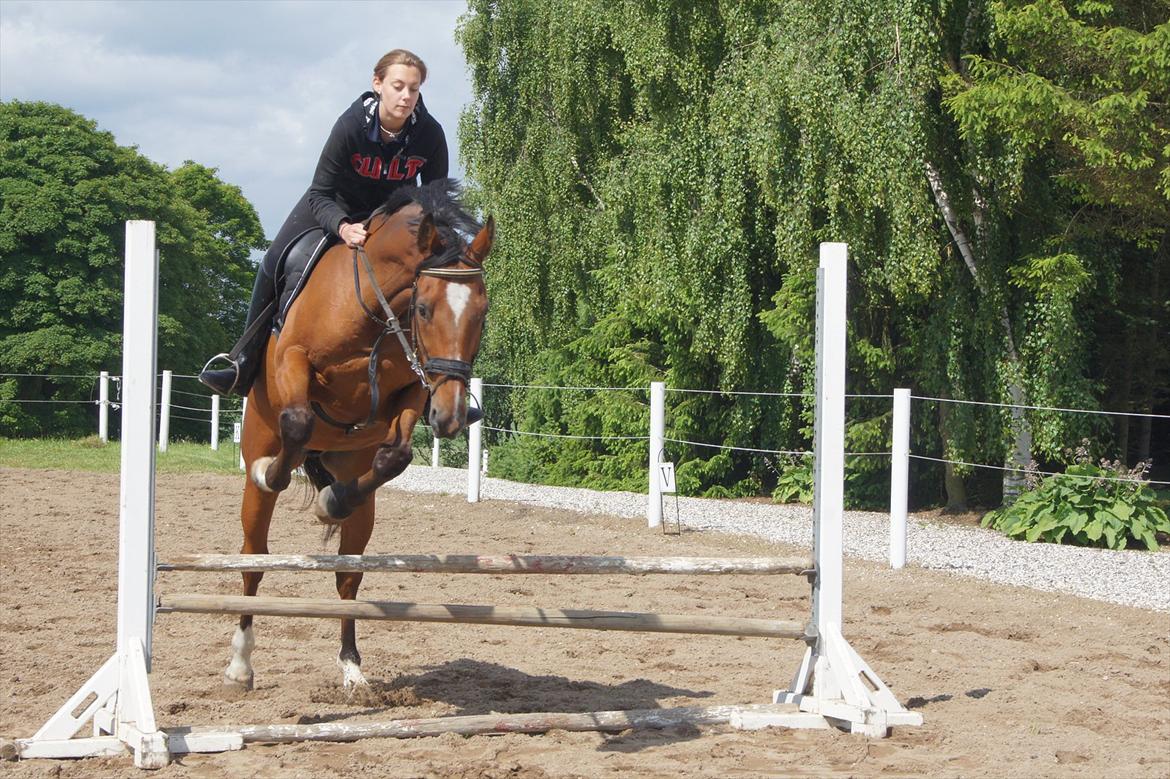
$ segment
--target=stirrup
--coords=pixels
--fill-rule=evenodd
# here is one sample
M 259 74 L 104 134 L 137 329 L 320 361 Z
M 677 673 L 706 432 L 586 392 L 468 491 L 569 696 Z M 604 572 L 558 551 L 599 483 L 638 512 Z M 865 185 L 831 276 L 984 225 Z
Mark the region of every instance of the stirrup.
M 232 384 L 226 391 L 222 392 L 224 396 L 230 395 L 239 383 L 240 373 L 240 368 L 237 360 L 233 359 L 229 353 L 219 353 L 210 358 L 205 364 L 198 377 L 201 382 L 206 386 L 219 394 L 221 393 L 219 388 L 213 386 L 202 378 L 209 372 L 210 365 L 216 361 L 222 359 L 227 361 L 233 371 L 234 377 Z

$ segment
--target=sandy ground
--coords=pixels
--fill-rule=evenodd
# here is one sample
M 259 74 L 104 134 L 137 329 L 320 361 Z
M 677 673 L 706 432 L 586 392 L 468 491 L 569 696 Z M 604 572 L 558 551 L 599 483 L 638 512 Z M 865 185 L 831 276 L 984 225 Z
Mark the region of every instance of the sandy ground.
M 156 775 L 182 777 L 683 776 L 1167 777 L 1170 773 L 1170 615 L 1004 586 L 912 568 L 896 573 L 874 563 L 846 562 L 845 635 L 905 704 L 924 715 L 924 727 L 896 729 L 890 739 L 873 740 L 832 731 L 738 731 L 722 727 L 606 735 L 585 733 L 249 746 L 242 752 L 185 756 Z M 359 642 L 371 691 L 350 700 L 340 686 L 335 621 L 257 618 L 256 690 L 243 695 L 226 693 L 220 682 L 235 619 L 226 616 L 160 615 L 155 628 L 152 687 L 162 726 L 355 721 L 495 712 L 572 711 L 769 702 L 772 689 L 786 686 L 800 656 L 801 644 L 773 640 L 451 625 L 360 623 Z M 112 652 L 115 630 L 118 475 L 0 469 L 2 532 L 0 738 L 31 735 Z M 800 554 L 753 539 L 695 532 L 668 538 L 637 522 L 494 502 L 469 505 L 458 497 L 383 493 L 370 553 L 547 553 L 744 556 Z M 800 577 L 528 577 L 370 574 L 360 596 L 374 599 L 806 618 L 808 586 Z M 241 480 L 227 475 L 161 476 L 156 490 L 159 560 L 185 552 L 235 552 L 240 542 L 237 515 Z M 19 777 L 140 777 L 128 758 L 0 763 L 0 775 Z M 324 553 L 319 527 L 291 489 L 277 506 L 272 551 Z M 260 593 L 328 597 L 334 593 L 330 574 L 274 573 L 266 577 Z M 164 572 L 158 592 L 238 592 L 236 575 Z

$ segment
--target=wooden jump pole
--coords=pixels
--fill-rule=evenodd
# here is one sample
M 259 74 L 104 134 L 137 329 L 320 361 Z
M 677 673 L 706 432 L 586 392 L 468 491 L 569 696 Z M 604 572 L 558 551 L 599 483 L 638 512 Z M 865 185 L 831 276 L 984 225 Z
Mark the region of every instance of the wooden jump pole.
M 291 571 L 381 572 L 465 574 L 483 573 L 500 574 L 668 574 L 713 575 L 747 574 L 770 575 L 813 575 L 814 563 L 810 558 L 711 558 L 548 555 L 317 555 L 241 554 L 188 554 L 177 556 L 158 565 L 159 571 L 223 571 L 246 572 Z
M 693 726 L 731 725 L 743 729 L 775 724 L 775 717 L 788 719 L 793 727 L 829 727 L 821 716 L 792 711 L 790 706 L 766 705 L 679 707 L 622 711 L 605 711 L 570 713 L 502 713 L 357 723 L 332 722 L 307 724 L 256 725 L 233 727 L 229 731 L 240 735 L 244 743 L 270 744 L 309 741 L 346 742 L 372 738 L 407 738 L 430 737 L 451 733 L 467 736 L 479 735 L 538 734 L 556 730 L 579 732 L 621 732 L 627 730 L 665 729 L 688 725 Z M 197 734 L 209 728 L 173 728 L 166 731 L 173 742 L 189 734 Z
M 157 612 L 201 613 L 323 618 L 348 618 L 366 620 L 498 625 L 509 626 L 767 637 L 803 640 L 807 638 L 805 625 L 799 622 L 766 619 L 583 610 L 451 604 L 423 604 L 402 602 L 194 594 L 163 595 L 158 599 Z

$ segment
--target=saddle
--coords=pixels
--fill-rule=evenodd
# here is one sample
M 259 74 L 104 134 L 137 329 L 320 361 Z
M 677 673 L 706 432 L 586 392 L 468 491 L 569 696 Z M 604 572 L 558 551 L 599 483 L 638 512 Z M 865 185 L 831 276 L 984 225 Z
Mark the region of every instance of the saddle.
M 276 312 L 273 318 L 273 329 L 279 334 L 294 301 L 304 287 L 312 270 L 323 254 L 340 239 L 319 226 L 308 229 L 293 239 L 278 265 L 275 280 L 277 300 Z

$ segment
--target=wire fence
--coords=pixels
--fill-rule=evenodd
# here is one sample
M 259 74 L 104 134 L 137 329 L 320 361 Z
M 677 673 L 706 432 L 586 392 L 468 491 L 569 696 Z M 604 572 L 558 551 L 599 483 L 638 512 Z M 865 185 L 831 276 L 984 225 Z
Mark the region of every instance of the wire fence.
M 1170 420 L 1170 415 L 1161 414 L 1008 403 L 916 395 L 910 395 L 913 401 L 957 404 L 1042 412 L 1160 420 Z M 909 458 L 919 461 L 1036 476 L 1067 476 L 1081 479 L 1112 482 L 1133 482 L 1135 478 L 1080 475 L 1000 464 L 982 463 L 910 453 Z M 600 442 L 648 441 L 651 436 L 644 434 L 616 435 L 587 435 L 536 431 L 490 426 L 485 423 L 483 429 L 506 436 Z M 813 453 L 806 449 L 765 448 L 705 442 L 675 437 L 663 437 L 664 442 L 681 446 L 771 456 L 806 457 Z M 610 392 L 649 392 L 648 386 L 610 387 L 606 386 L 499 383 L 484 383 L 482 387 L 497 389 L 603 393 Z M 811 393 L 743 390 L 730 390 L 666 387 L 665 393 L 729 397 L 769 397 L 807 400 L 813 398 Z M 213 408 L 171 402 L 168 410 L 170 419 L 207 424 L 211 423 Z M 0 402 L 36 405 L 98 405 L 102 400 L 93 397 L 86 399 L 10 398 Z M 87 379 L 97 381 L 102 377 L 92 374 L 56 374 L 0 373 L 0 378 Z M 230 429 L 242 416 L 241 408 L 230 405 L 219 410 L 219 428 Z M 844 395 L 848 399 L 892 399 L 892 395 L 879 393 L 852 393 Z M 193 392 L 172 388 L 170 394 L 187 398 L 212 398 L 209 392 Z M 848 457 L 891 457 L 891 451 L 878 452 L 845 452 Z M 195 375 L 171 374 L 171 379 L 198 380 Z M 1170 486 L 1170 481 L 1141 480 L 1151 485 Z M 109 374 L 108 379 L 120 388 L 120 376 Z M 112 409 L 120 408 L 118 398 L 107 400 Z M 204 416 L 194 416 L 177 412 L 189 412 Z M 163 399 L 159 396 L 160 415 Z

